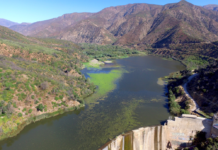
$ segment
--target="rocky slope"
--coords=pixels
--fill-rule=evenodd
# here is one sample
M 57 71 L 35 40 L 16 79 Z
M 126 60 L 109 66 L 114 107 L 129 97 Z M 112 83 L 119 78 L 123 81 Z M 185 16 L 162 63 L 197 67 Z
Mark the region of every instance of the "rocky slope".
M 163 5 L 165 6 L 146 4 L 131 4 L 120 6 L 106 8 L 97 13 L 91 14 L 88 13 L 68 14 L 58 18 L 23 26 L 19 25 L 10 28 L 25 35 L 40 37 L 50 37 L 60 39 L 68 40 L 79 43 L 88 42 L 86 43 L 108 44 L 123 45 L 140 49 L 151 48 L 157 48 L 178 49 L 182 44 L 184 49 L 184 45 L 190 46 L 193 43 L 202 47 L 201 43 L 209 43 L 218 40 L 218 12 L 208 9 L 208 7 L 201 7 L 193 5 L 183 0 L 178 3 Z
M 82 20 L 91 16 L 93 14 L 91 13 L 73 13 L 71 14 L 66 14 L 60 17 L 48 20 L 38 22 L 30 24 L 22 24 L 11 26 L 10 29 L 14 30 L 27 36 L 44 37 L 54 37 L 55 35 L 59 35 L 61 30 L 68 26 L 73 25 L 81 20 Z
M 218 89 L 218 65 L 217 63 L 202 69 L 197 70 L 198 75 L 188 84 L 188 87 L 192 97 L 195 99 L 201 110 L 210 115 L 211 114 L 216 113 L 218 110 L 218 105 L 217 101 L 218 95 L 217 93 Z
M 211 10 L 218 11 L 218 5 L 211 4 L 209 5 L 202 6 L 205 8 Z

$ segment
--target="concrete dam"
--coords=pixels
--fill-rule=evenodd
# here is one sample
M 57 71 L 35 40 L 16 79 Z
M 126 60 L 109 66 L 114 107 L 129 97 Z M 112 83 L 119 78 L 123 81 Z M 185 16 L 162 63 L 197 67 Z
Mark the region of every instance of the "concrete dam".
M 175 117 L 175 120 L 167 120 L 167 121 L 163 126 L 145 127 L 140 128 L 127 133 L 122 135 L 117 136 L 114 140 L 111 141 L 106 144 L 101 148 L 98 150 L 173 150 L 179 147 L 184 147 L 188 146 L 192 143 L 193 139 L 193 138 L 196 134 L 197 131 L 203 131 L 207 133 L 207 135 L 206 133 L 207 138 L 211 136 L 212 119 L 201 118 L 194 115 L 183 115 L 180 117 Z

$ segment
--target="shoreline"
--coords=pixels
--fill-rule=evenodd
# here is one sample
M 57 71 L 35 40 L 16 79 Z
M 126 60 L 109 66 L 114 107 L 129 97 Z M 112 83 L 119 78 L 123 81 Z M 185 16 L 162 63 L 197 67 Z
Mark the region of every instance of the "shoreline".
M 1 141 L 11 137 L 13 137 L 17 135 L 28 125 L 32 123 L 34 123 L 43 119 L 44 119 L 56 116 L 60 114 L 62 114 L 66 112 L 73 111 L 76 109 L 74 105 L 73 107 L 65 108 L 58 111 L 56 111 L 48 113 L 40 114 L 40 115 L 28 118 L 27 118 L 20 123 L 17 127 L 17 128 L 11 130 L 11 131 L 1 135 L 0 138 Z M 86 106 L 84 105 L 80 106 L 82 105 L 80 103 L 79 108 Z
M 44 119 L 53 117 L 66 112 L 73 111 L 80 108 L 85 107 L 85 104 L 81 104 L 79 101 L 79 105 L 75 106 L 66 107 L 61 109 L 62 110 L 57 110 L 45 113 L 44 113 L 34 116 L 23 118 L 22 116 L 21 121 L 16 127 L 10 128 L 8 129 L 11 130 L 5 133 L 3 132 L 4 131 L 0 132 L 0 141 L 2 141 L 9 138 L 14 137 L 20 133 L 25 127 L 31 124 Z M 91 62 L 95 65 L 97 64 L 98 65 L 104 64 L 104 62 L 102 62 L 94 60 L 94 61 Z M 114 74 L 120 74 L 119 77 L 120 77 L 122 73 L 116 72 L 118 73 L 111 72 Z M 85 97 L 88 97 L 95 93 L 93 93 L 89 95 Z M 90 68 L 95 68 L 94 66 Z M 94 85 L 98 85 L 97 83 Z M 117 78 L 116 76 L 115 78 Z
M 81 105 L 66 108 L 56 111 L 49 113 L 45 113 L 37 116 L 29 117 L 31 118 L 26 118 L 23 122 L 18 125 L 16 129 L 12 129 L 11 131 L 6 133 L 7 134 L 2 134 L 0 137 L 0 141 L 2 141 L 9 138 L 13 137 L 19 134 L 24 128 L 32 123 L 34 123 L 41 120 L 48 118 L 54 117 L 60 114 L 62 114 L 66 112 L 75 111 L 73 110 L 79 109 L 83 107 L 85 107 L 85 105 L 83 104 L 79 104 Z

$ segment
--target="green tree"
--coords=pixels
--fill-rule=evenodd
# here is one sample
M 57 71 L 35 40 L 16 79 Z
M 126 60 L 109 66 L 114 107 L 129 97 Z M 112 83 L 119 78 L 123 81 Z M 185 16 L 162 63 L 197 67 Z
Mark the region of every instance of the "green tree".
M 18 113 L 18 117 L 22 117 L 22 113 Z
M 42 104 L 39 104 L 36 108 L 38 109 L 36 110 L 43 111 L 44 107 Z

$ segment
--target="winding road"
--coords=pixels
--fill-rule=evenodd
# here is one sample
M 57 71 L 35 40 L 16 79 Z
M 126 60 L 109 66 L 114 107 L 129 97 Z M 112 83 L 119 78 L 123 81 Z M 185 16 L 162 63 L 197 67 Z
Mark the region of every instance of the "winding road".
M 192 75 L 188 78 L 188 80 L 183 86 L 185 93 L 188 98 L 190 98 L 194 105 L 191 109 L 191 111 L 197 111 L 195 110 L 199 109 L 199 107 L 195 100 L 192 98 L 187 89 L 187 85 L 192 79 L 198 75 L 197 73 Z

